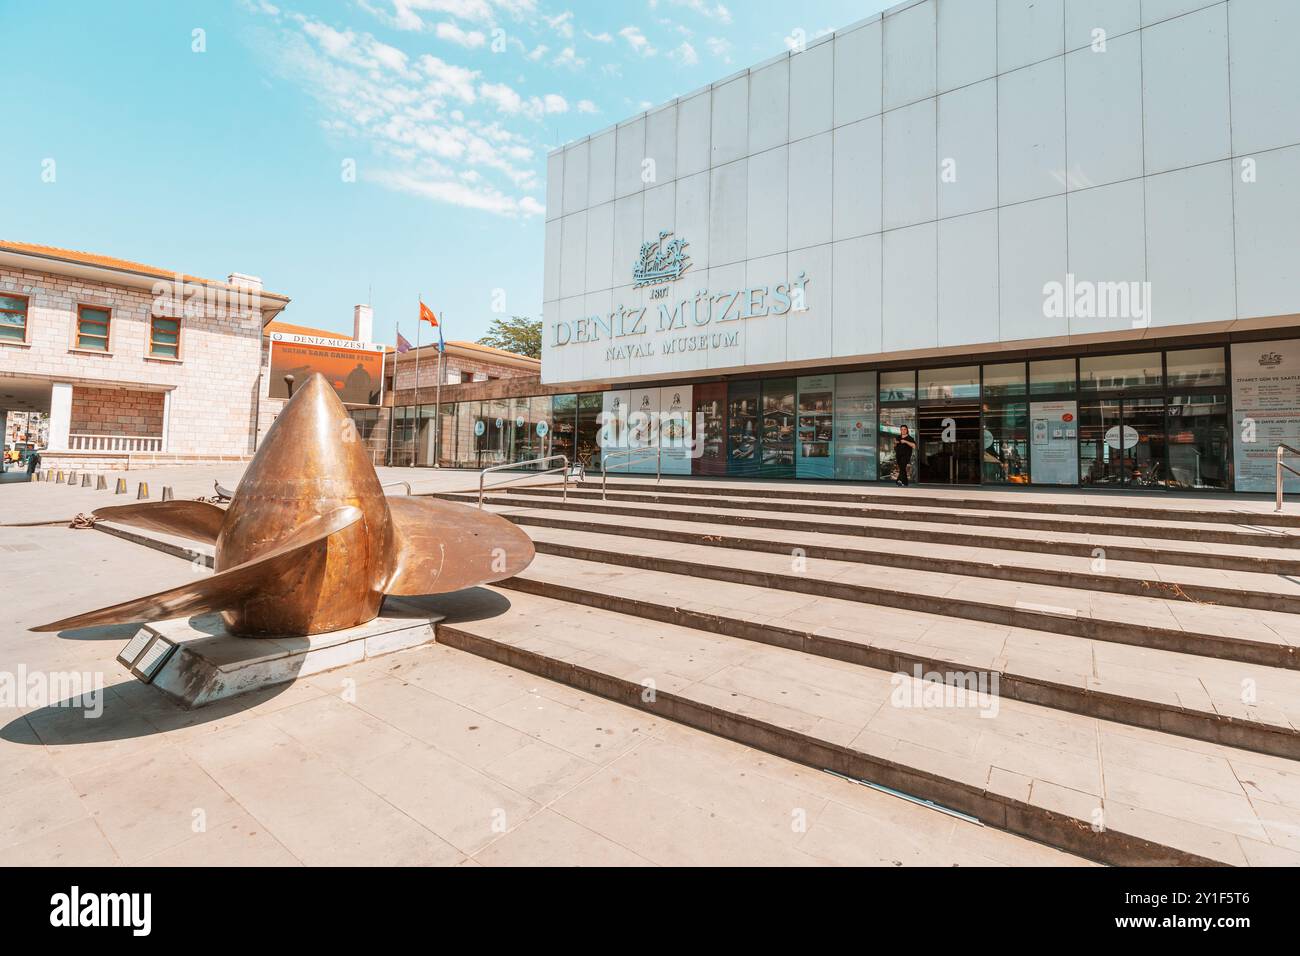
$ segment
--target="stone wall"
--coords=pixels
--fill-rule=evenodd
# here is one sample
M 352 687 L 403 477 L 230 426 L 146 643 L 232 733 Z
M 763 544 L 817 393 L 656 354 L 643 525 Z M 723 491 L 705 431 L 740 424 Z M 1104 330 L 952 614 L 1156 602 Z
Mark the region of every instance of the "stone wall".
M 159 283 L 153 290 L 121 287 L 83 279 L 29 270 L 0 269 L 0 290 L 29 297 L 27 342 L 23 343 L 0 342 L 0 379 L 9 376 L 73 384 L 73 395 L 86 388 L 111 387 L 171 393 L 167 450 L 174 454 L 245 455 L 252 449 L 262 323 L 261 312 L 253 293 L 227 299 L 216 289 L 206 301 L 197 302 L 187 294 L 194 286 L 183 287 L 178 297 L 169 283 Z M 148 356 L 149 320 L 156 297 L 167 315 L 182 315 L 180 358 L 167 359 Z M 74 348 L 77 306 L 82 305 L 111 309 L 108 353 L 87 352 Z
M 74 386 L 72 400 L 71 433 L 78 434 L 111 435 L 155 437 L 161 436 L 164 429 L 164 392 L 88 386 Z

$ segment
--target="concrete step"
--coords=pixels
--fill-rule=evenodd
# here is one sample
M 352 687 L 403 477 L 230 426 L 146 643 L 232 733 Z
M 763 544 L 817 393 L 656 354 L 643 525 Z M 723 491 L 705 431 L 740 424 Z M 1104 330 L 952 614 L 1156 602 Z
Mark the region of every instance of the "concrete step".
M 744 584 L 711 582 L 703 595 L 694 577 L 620 567 L 543 554 L 526 571 L 500 587 L 751 641 L 892 672 L 996 673 L 1003 697 L 1280 756 L 1300 758 L 1300 672 L 1096 641 L 1078 637 L 972 621 L 959 621 L 921 611 L 886 609 L 865 613 L 858 602 L 775 592 Z
M 591 510 L 579 504 L 560 514 L 553 510 L 521 508 L 506 498 L 488 498 L 485 506 L 522 525 L 601 533 L 613 532 L 629 537 L 789 555 L 799 551 L 811 557 L 1022 582 L 1138 596 L 1158 595 L 1169 599 L 1300 614 L 1300 581 L 1273 573 L 1234 571 L 1162 565 L 1155 551 L 1148 563 L 1040 553 L 1026 553 L 1004 564 L 988 549 L 936 544 L 908 539 L 874 539 L 842 533 L 844 529 L 826 522 L 817 533 L 749 526 L 739 535 L 733 525 L 680 519 L 676 511 L 663 518 L 639 516 L 634 521 L 618 510 Z
M 520 508 L 621 515 L 629 519 L 661 519 L 667 517 L 680 521 L 807 532 L 827 532 L 889 541 L 879 547 L 892 550 L 895 541 L 1094 559 L 1099 548 L 1108 560 L 1159 564 L 1276 575 L 1300 575 L 1300 556 L 1289 557 L 1286 550 L 1272 547 L 1182 541 L 1178 543 L 1126 535 L 1117 531 L 1080 533 L 1027 530 L 1012 522 L 999 527 L 958 527 L 940 522 L 916 522 L 867 517 L 849 521 L 840 516 L 779 514 L 775 509 L 759 510 L 695 508 L 692 502 L 673 501 L 670 505 L 645 505 L 616 500 L 602 501 L 597 497 L 571 497 L 567 503 L 560 498 L 547 496 L 488 495 L 484 502 Z M 471 503 L 477 501 L 477 495 L 447 494 L 442 497 Z
M 1300 548 L 1300 529 L 1284 527 L 1269 528 L 1256 524 L 1170 520 L 1118 523 L 1114 518 L 1093 516 L 1070 516 L 1050 517 L 962 508 L 923 508 L 909 503 L 892 506 L 872 504 L 832 504 L 793 499 L 698 495 L 680 491 L 634 492 L 609 490 L 607 497 L 609 501 L 692 508 L 828 516 L 861 520 L 879 519 L 895 522 L 922 522 L 965 527 L 1002 528 L 1011 523 L 1022 530 L 1093 535 L 1119 535 L 1127 537 L 1264 547 L 1284 551 Z M 507 496 L 522 498 L 560 498 L 563 490 L 540 487 L 518 487 L 505 489 Z M 601 500 L 602 493 L 596 490 L 569 489 L 569 502 Z
M 438 625 L 439 642 L 803 764 L 860 779 L 978 818 L 981 822 L 1100 861 L 1120 865 L 1298 865 L 1300 858 L 1294 833 L 1300 810 L 1300 776 L 1293 761 L 997 697 L 944 695 L 939 685 L 786 649 L 515 591 L 508 592 L 510 606 L 499 615 Z
M 1131 520 L 1152 519 L 1300 528 L 1300 513 L 1274 513 L 1272 500 L 1261 496 L 1246 498 L 1228 495 L 1190 496 L 1152 492 L 1140 494 L 1093 493 L 1034 489 L 999 490 L 985 487 L 974 495 L 967 489 L 931 489 L 920 486 L 898 490 L 889 485 L 828 487 L 806 482 L 770 482 L 759 480 L 732 482 L 709 479 L 665 479 L 660 483 L 628 477 L 610 477 L 609 489 L 623 491 L 679 493 L 701 496 L 764 498 L 786 501 L 803 500 L 814 502 L 899 505 L 1049 515 L 1081 515 Z
M 751 551 L 728 552 L 720 563 L 718 548 L 641 539 L 633 545 L 621 535 L 532 527 L 527 529 L 539 552 L 613 565 L 682 574 L 701 580 L 733 582 L 821 597 L 833 597 L 871 605 L 924 610 L 946 616 L 1277 667 L 1300 668 L 1300 617 L 1290 614 L 1107 593 L 1101 594 L 1074 589 L 967 577 L 959 575 Z

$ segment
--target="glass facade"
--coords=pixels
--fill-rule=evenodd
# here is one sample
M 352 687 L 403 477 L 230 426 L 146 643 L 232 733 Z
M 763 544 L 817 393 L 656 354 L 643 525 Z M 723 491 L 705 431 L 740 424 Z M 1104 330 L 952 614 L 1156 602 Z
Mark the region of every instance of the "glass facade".
M 1133 489 L 1224 490 L 1232 487 L 1231 416 L 1225 348 L 1215 347 L 904 370 L 846 372 L 445 404 L 436 419 L 434 405 L 394 408 L 386 424 L 372 411 L 357 425 L 368 445 L 384 423 L 388 427 L 387 462 L 478 469 L 562 454 L 596 474 L 612 449 L 663 448 L 664 474 L 818 480 L 893 481 L 896 476 L 895 442 L 905 425 L 917 443 L 910 478 L 926 485 L 1034 485 Z M 652 454 L 609 463 L 611 472 L 654 474 L 658 462 Z

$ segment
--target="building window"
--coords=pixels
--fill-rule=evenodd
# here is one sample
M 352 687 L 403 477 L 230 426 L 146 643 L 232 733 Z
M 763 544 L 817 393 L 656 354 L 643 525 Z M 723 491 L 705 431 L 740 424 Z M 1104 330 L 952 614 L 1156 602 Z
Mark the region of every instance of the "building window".
M 149 355 L 153 357 L 179 359 L 179 335 L 180 319 L 169 317 L 150 317 L 150 332 Z
M 80 349 L 104 352 L 108 352 L 110 310 L 85 306 L 78 306 L 76 348 Z
M 27 318 L 28 301 L 25 297 L 5 294 L 0 296 L 0 342 L 25 342 Z

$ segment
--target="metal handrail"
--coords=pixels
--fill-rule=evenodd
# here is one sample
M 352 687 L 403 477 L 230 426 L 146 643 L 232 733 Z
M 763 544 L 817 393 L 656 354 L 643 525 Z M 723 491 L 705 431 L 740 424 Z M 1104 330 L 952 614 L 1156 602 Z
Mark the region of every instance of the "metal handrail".
M 631 456 L 640 455 L 644 456 L 655 455 L 657 461 L 656 470 L 656 484 L 661 483 L 662 473 L 662 459 L 663 451 L 662 447 L 647 448 L 618 450 L 602 455 L 601 465 L 602 471 L 602 501 L 606 500 L 609 469 L 608 465 L 611 459 L 621 456 L 628 456 L 631 464 Z
M 522 462 L 510 463 L 486 468 L 480 471 L 480 475 L 478 499 L 478 507 L 482 510 L 485 490 L 485 479 L 488 474 L 493 472 L 516 469 L 535 464 L 544 464 L 551 461 L 559 460 L 563 463 L 562 467 L 527 473 L 503 482 L 493 487 L 501 487 L 516 481 L 557 473 L 563 473 L 564 478 L 563 487 L 563 499 L 567 504 L 567 491 L 569 476 L 569 460 L 567 456 L 562 454 L 558 454 Z
M 407 496 L 412 496 L 412 487 L 410 481 L 397 481 L 381 485 L 381 489 L 386 489 L 392 487 L 403 486 L 405 487 Z
M 1284 463 L 1284 454 L 1289 451 L 1294 455 L 1300 456 L 1300 450 L 1279 442 L 1276 453 L 1275 483 L 1276 489 L 1276 501 L 1275 512 L 1283 512 L 1283 496 L 1284 488 L 1283 469 L 1300 478 L 1300 471 Z

